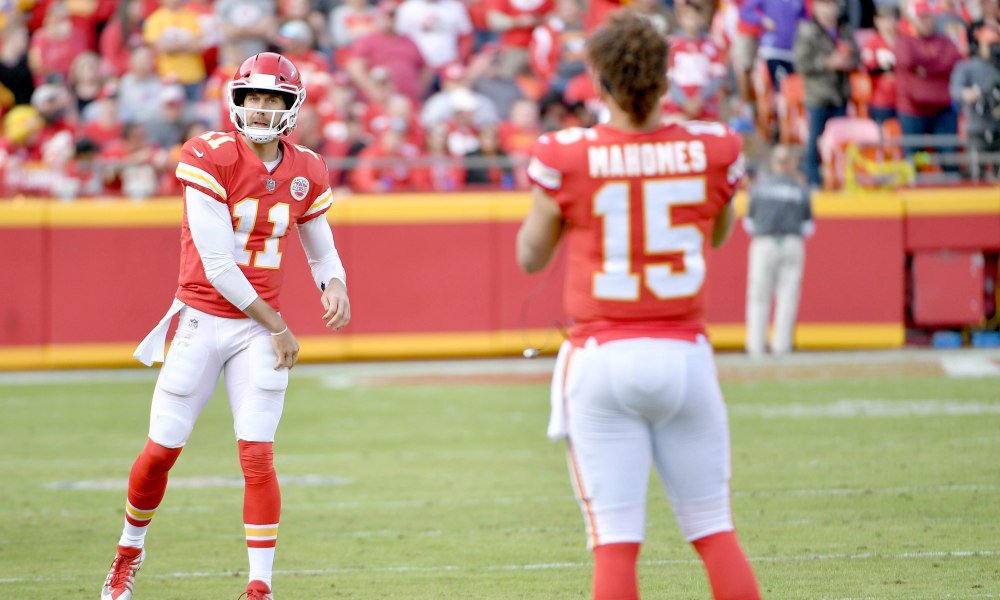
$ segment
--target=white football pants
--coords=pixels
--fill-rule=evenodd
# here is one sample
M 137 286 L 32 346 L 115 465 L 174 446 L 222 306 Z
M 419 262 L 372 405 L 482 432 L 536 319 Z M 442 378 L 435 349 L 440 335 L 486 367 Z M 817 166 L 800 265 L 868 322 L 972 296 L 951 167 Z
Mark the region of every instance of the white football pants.
M 695 344 L 679 340 L 639 338 L 598 344 L 592 339 L 583 347 L 574 348 L 565 363 L 566 373 L 556 371 L 555 378 L 564 377 L 570 476 L 585 520 L 589 547 L 612 543 L 644 541 L 647 489 L 651 464 L 656 468 L 683 536 L 689 541 L 733 528 L 729 494 L 730 468 L 728 420 L 710 345 L 702 335 Z
M 746 331 L 745 350 L 752 355 L 764 354 L 772 296 L 775 295 L 774 324 L 771 351 L 777 354 L 790 352 L 793 346 L 793 337 L 799 301 L 804 263 L 804 242 L 801 236 L 788 235 L 784 236 L 760 236 L 752 238 L 749 250 L 746 307 Z
M 234 420 L 235 433 L 238 439 L 255 442 L 272 442 L 282 413 L 285 392 L 288 382 L 288 369 L 274 370 L 276 359 L 269 331 L 254 320 L 222 318 L 186 306 L 179 312 L 179 324 L 155 386 L 151 410 L 149 436 L 154 442 L 169 448 L 181 447 L 186 443 L 197 419 L 216 389 L 220 374 L 224 372 L 226 389 Z

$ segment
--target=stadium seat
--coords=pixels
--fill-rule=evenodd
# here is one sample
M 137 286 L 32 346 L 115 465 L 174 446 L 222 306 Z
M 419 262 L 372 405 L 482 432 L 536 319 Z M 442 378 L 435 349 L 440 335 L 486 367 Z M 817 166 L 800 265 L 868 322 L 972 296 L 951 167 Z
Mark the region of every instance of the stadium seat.
M 779 137 L 782 143 L 795 144 L 801 144 L 805 142 L 808 136 L 808 126 L 804 102 L 805 90 L 804 81 L 801 75 L 796 73 L 790 73 L 782 80 L 780 93 L 777 99 L 777 114 L 779 126 Z

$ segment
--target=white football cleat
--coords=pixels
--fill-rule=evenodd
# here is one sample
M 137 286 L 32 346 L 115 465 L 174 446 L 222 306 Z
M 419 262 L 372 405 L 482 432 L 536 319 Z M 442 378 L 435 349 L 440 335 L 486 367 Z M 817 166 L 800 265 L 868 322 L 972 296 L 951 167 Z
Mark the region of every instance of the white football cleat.
M 101 600 L 131 600 L 133 596 L 133 590 L 136 574 L 143 563 L 146 553 L 144 548 L 135 548 L 123 546 L 118 546 L 118 553 L 111 566 L 102 590 Z
M 270 587 L 265 583 L 258 580 L 254 580 L 249 583 L 245 591 L 237 600 L 243 599 L 250 600 L 274 600 L 274 597 Z

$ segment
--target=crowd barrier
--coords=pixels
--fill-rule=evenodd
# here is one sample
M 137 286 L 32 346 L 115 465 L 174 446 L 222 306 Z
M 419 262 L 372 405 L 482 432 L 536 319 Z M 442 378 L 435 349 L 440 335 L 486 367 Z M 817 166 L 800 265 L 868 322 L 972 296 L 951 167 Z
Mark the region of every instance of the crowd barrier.
M 324 330 L 318 290 L 313 286 L 299 241 L 289 240 L 281 308 L 302 346 L 302 361 L 513 355 L 532 345 L 551 353 L 558 345 L 565 320 L 561 306 L 563 260 L 560 255 L 542 275 L 524 276 L 516 267 L 513 239 L 531 200 L 525 192 L 413 195 L 353 196 L 339 199 L 328 214 L 348 273 L 353 319 L 349 327 L 335 335 Z M 139 366 L 131 357 L 134 347 L 167 310 L 177 284 L 181 203 L 166 197 L 139 203 L 120 200 L 12 200 L 0 204 L 0 370 Z M 818 194 L 813 201 L 818 231 L 808 242 L 796 344 L 801 348 L 899 347 L 905 344 L 906 253 L 947 248 L 1000 251 L 1000 189 L 975 188 L 852 195 Z M 708 289 L 710 337 L 718 349 L 742 347 L 748 239 L 738 224 L 733 237 L 722 249 L 711 251 Z M 737 207 L 742 214 L 746 199 L 737 196 Z

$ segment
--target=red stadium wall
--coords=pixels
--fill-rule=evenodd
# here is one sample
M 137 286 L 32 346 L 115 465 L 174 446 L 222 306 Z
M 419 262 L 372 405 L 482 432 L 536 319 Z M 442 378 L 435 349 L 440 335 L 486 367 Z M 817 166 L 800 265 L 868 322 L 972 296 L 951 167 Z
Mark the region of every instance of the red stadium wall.
M 349 275 L 353 321 L 341 334 L 328 334 L 321 324 L 318 298 L 297 240 L 289 242 L 282 309 L 302 343 L 304 360 L 518 354 L 529 343 L 553 351 L 559 339 L 554 327 L 564 321 L 560 298 L 562 262 L 559 258 L 545 274 L 531 278 L 518 272 L 514 258 L 514 235 L 530 200 L 524 193 L 350 197 L 336 202 L 329 216 Z M 116 201 L 10 202 L 0 205 L 0 369 L 137 365 L 130 352 L 167 309 L 175 287 L 178 262 L 180 203 L 166 199 L 141 203 Z M 1000 192 L 994 189 L 955 192 L 947 199 L 913 193 L 849 198 L 830 195 L 816 198 L 817 233 L 808 243 L 797 343 L 803 348 L 896 347 L 904 343 L 905 255 L 910 250 L 954 247 L 1000 248 Z M 742 347 L 747 239 L 739 227 L 726 247 L 712 253 L 708 289 L 710 334 L 718 348 Z

